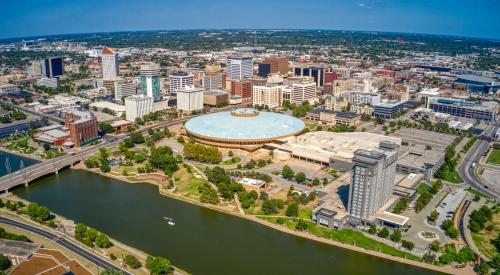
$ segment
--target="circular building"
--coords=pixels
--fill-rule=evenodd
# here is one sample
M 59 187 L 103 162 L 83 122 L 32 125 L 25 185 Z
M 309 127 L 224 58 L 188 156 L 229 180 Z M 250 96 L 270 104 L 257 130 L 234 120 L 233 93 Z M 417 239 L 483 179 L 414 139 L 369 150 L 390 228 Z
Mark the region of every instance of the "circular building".
M 187 134 L 198 142 L 219 147 L 238 148 L 249 150 L 254 150 L 260 148 L 263 144 L 268 143 L 281 138 L 299 134 L 303 131 L 305 124 L 301 120 L 291 116 L 272 112 L 262 112 L 249 108 L 242 108 L 229 111 L 204 115 L 191 119 L 185 123 L 185 127 Z

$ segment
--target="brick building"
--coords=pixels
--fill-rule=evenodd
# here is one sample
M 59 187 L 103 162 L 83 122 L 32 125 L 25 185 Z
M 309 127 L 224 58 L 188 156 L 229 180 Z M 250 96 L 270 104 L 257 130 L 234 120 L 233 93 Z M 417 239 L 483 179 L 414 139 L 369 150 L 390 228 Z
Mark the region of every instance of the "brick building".
M 76 148 L 95 140 L 98 138 L 98 127 L 97 120 L 90 112 L 74 111 L 69 112 L 65 113 L 65 125 L 70 131 L 71 140 Z

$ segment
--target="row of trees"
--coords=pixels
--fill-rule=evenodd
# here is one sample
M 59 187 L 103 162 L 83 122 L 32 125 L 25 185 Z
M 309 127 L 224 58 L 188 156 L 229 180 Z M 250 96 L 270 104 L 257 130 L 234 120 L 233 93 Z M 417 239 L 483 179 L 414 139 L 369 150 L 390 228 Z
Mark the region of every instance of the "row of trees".
M 46 221 L 50 219 L 51 217 L 51 213 L 48 207 L 42 206 L 35 202 L 32 202 L 27 206 L 26 213 L 31 219 L 39 221 Z
M 287 165 L 285 165 L 282 169 L 281 173 L 282 177 L 288 180 L 294 180 L 298 183 L 303 183 L 306 181 L 306 177 L 304 173 L 303 172 L 295 173 L 295 171 Z
M 413 242 L 406 240 L 402 240 L 402 233 L 400 229 L 394 229 L 392 233 L 390 233 L 388 229 L 385 227 L 379 229 L 375 226 L 377 225 L 371 224 L 368 230 L 368 234 L 375 235 L 375 233 L 378 237 L 386 239 L 388 238 L 392 241 L 396 243 L 401 243 L 403 247 L 409 250 L 414 250 L 412 249 L 416 246 Z
M 447 219 L 442 222 L 441 227 L 444 231 L 446 235 L 453 239 L 457 238 L 459 233 L 457 228 L 455 227 L 454 223 L 451 219 Z
M 112 246 L 112 244 L 108 237 L 104 234 L 90 227 L 89 227 L 82 223 L 78 223 L 75 228 L 75 237 L 77 240 L 90 247 L 96 246 L 100 248 L 108 248 Z
M 222 155 L 220 151 L 215 147 L 210 146 L 206 146 L 189 142 L 184 145 L 184 156 L 187 158 L 213 164 L 219 164 L 222 160 Z
M 443 184 L 441 180 L 436 180 L 438 181 L 434 181 L 429 189 L 422 192 L 418 198 L 415 204 L 415 212 L 419 212 L 428 204 L 435 194 L 437 194 L 439 191 L 443 186 Z
M 463 136 L 458 136 L 460 137 L 455 138 L 453 142 L 449 145 L 447 146 L 445 154 L 445 159 L 444 163 L 438 171 L 436 172 L 435 177 L 438 178 L 443 179 L 447 179 L 452 172 L 455 171 L 456 167 L 457 161 L 455 157 L 456 153 L 455 148 L 460 142 L 463 138 Z

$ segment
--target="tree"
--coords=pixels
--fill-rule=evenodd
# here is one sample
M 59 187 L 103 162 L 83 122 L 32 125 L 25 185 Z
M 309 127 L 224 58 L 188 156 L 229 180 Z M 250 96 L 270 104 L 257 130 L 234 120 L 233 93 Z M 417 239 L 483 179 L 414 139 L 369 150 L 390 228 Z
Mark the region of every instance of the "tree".
M 321 182 L 320 181 L 318 178 L 314 178 L 312 182 L 313 185 L 316 186 L 320 185 Z
M 398 229 L 394 229 L 393 233 L 390 235 L 390 239 L 394 242 L 400 242 L 401 240 L 401 231 Z
M 298 203 L 294 202 L 288 205 L 286 212 L 286 215 L 290 217 L 297 217 L 299 212 L 299 208 Z
M 110 123 L 106 122 L 101 122 L 99 125 L 100 130 L 107 134 L 107 133 L 111 133 L 114 132 L 114 128 L 113 127 Z
M 0 254 L 0 270 L 7 270 L 12 264 L 12 263 L 8 257 L 2 254 Z
M 294 177 L 294 171 L 287 165 L 286 165 L 282 168 L 282 172 L 281 173 L 283 178 L 287 179 L 288 180 L 292 180 Z
M 407 249 L 411 251 L 415 246 L 415 244 L 413 242 L 405 240 L 402 240 L 402 246 Z
M 37 210 L 36 211 L 36 217 L 41 220 L 44 221 L 48 220 L 50 217 L 50 212 L 49 208 L 48 208 L 44 206 L 39 206 Z
M 389 232 L 387 228 L 384 227 L 383 229 L 379 231 L 377 235 L 382 238 L 387 238 L 389 236 Z
M 376 226 L 377 225 L 371 224 L 369 228 L 368 233 L 373 235 L 377 232 L 377 228 Z
M 137 163 L 141 163 L 145 161 L 146 160 L 146 156 L 144 154 L 140 153 L 135 153 L 134 156 L 134 162 Z
M 295 181 L 299 182 L 297 183 L 302 183 L 306 181 L 306 177 L 304 173 L 302 172 L 300 172 L 296 174 L 295 177 Z
M 43 147 L 44 151 L 47 151 L 51 149 L 51 146 L 47 143 L 43 143 Z
M 429 243 L 429 248 L 431 251 L 438 252 L 440 248 L 440 242 L 438 240 L 434 240 L 430 245 Z
M 184 144 L 185 142 L 184 138 L 182 136 L 178 136 L 180 137 L 177 137 L 177 142 L 181 144 Z
M 141 132 L 133 132 L 130 136 L 131 139 L 134 144 L 141 144 L 145 142 L 145 139 Z
M 307 224 L 304 220 L 300 219 L 299 221 L 298 219 L 297 225 L 296 223 L 295 229 L 299 231 L 303 231 L 307 230 Z
M 162 257 L 154 257 L 148 256 L 147 260 L 146 261 L 146 267 L 150 272 L 150 274 L 155 275 L 166 274 L 170 271 L 171 267 L 171 264 L 169 260 Z
M 141 267 L 143 265 L 140 262 L 135 256 L 129 254 L 124 257 L 124 263 L 130 267 L 134 269 L 137 269 Z
M 217 192 L 210 184 L 206 183 L 204 183 L 198 187 L 198 190 L 200 194 L 200 201 L 204 203 L 217 204 L 219 203 Z
M 435 222 L 437 219 L 439 215 L 439 214 L 440 213 L 435 210 L 433 210 L 428 217 L 428 221 L 433 222 Z
M 77 223 L 75 227 L 75 237 L 76 239 L 81 241 L 84 237 L 85 238 L 88 228 L 85 224 L 81 223 Z
M 95 240 L 96 246 L 100 248 L 108 248 L 112 246 L 112 244 L 109 239 L 105 234 L 101 233 L 100 232 Z

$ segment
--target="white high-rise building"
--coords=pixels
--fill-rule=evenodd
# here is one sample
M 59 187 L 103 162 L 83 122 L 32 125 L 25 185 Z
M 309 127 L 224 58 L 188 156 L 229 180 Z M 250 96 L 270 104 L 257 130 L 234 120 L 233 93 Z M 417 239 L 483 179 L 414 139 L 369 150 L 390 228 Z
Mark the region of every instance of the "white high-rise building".
M 183 89 L 187 87 L 194 86 L 194 76 L 191 74 L 187 72 L 181 71 L 175 71 L 177 72 L 173 72 L 169 75 L 170 93 L 176 93 L 178 90 Z
M 303 81 L 305 82 L 298 83 L 294 83 L 292 84 L 292 88 L 291 103 L 297 104 L 301 104 L 305 101 L 309 101 L 315 99 L 316 97 L 316 83 L 313 81 Z
M 136 85 L 135 83 L 130 81 L 131 82 L 114 82 L 114 86 L 115 100 L 120 102 L 123 98 L 137 94 L 137 90 Z
M 396 164 L 398 156 L 398 146 L 395 142 L 381 141 L 379 149 L 369 150 L 360 149 L 354 152 L 352 170 L 352 178 L 349 191 L 348 210 L 352 221 L 359 222 L 367 221 L 381 208 L 388 202 L 393 192 L 393 188 L 395 181 Z
M 119 75 L 119 68 L 118 53 L 106 47 L 105 47 L 102 52 L 102 75 L 103 79 L 108 80 L 112 80 L 118 77 Z
M 281 85 L 267 85 L 263 86 L 253 86 L 252 97 L 252 102 L 253 106 L 266 106 L 270 108 L 280 107 L 282 103 L 282 92 L 284 87 Z
M 141 118 L 145 115 L 151 113 L 153 110 L 153 98 L 143 95 L 134 95 L 125 98 L 125 109 L 126 119 L 130 121 L 135 121 L 136 118 Z
M 229 79 L 232 80 L 239 80 L 248 79 L 253 77 L 253 57 L 228 57 L 227 60 L 227 74 Z
M 188 86 L 184 88 L 177 90 L 177 110 L 182 110 L 185 114 L 196 110 L 203 110 L 203 96 L 204 88 L 196 88 L 193 86 Z

